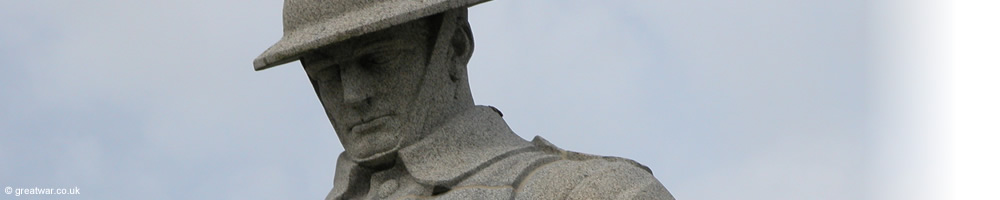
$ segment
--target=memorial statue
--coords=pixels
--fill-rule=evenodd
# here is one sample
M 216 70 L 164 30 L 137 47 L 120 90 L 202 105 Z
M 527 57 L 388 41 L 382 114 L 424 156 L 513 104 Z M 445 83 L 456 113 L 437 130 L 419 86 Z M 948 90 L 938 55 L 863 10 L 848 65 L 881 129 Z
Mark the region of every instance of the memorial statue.
M 537 136 L 530 142 L 514 134 L 502 118 L 502 113 L 494 107 L 475 106 L 469 85 L 466 66 L 474 49 L 473 36 L 467 18 L 467 8 L 489 0 L 285 0 L 283 14 L 284 36 L 254 61 L 255 70 L 261 70 L 297 60 L 301 62 L 345 150 L 338 158 L 332 188 L 326 199 L 674 199 L 645 165 L 623 158 L 598 156 L 563 150 Z

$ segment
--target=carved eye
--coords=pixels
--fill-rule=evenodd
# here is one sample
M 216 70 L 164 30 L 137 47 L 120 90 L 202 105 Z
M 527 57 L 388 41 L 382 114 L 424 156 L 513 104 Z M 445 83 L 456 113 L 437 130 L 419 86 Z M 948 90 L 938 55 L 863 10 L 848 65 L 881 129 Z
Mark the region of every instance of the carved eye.
M 389 63 L 393 61 L 398 55 L 398 53 L 390 51 L 385 52 L 381 52 L 371 53 L 366 55 L 362 57 L 361 62 L 364 66 L 371 67 L 376 67 L 384 65 Z
M 334 64 L 323 68 L 314 73 L 315 75 L 314 79 L 321 82 L 339 82 L 340 80 L 340 69 L 339 65 Z
M 306 69 L 307 74 L 313 79 L 320 82 L 339 81 L 340 77 L 339 73 L 340 69 L 340 66 L 332 61 L 321 56 L 311 56 L 302 58 L 301 62 Z

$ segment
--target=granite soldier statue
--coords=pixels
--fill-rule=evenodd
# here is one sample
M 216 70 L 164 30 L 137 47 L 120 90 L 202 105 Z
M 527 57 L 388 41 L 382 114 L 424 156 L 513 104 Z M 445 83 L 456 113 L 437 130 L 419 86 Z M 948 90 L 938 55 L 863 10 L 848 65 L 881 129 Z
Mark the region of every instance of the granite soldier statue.
M 488 0 L 286 0 L 284 6 L 284 36 L 254 61 L 255 70 L 261 70 L 297 60 L 301 62 L 345 150 L 338 158 L 333 185 L 326 199 L 674 199 L 671 195 L 653 176 L 648 168 L 629 159 L 598 156 L 563 150 L 536 136 L 530 143 L 512 132 L 495 107 L 475 106 L 467 77 L 466 66 L 474 49 L 472 33 L 467 18 L 467 8 Z

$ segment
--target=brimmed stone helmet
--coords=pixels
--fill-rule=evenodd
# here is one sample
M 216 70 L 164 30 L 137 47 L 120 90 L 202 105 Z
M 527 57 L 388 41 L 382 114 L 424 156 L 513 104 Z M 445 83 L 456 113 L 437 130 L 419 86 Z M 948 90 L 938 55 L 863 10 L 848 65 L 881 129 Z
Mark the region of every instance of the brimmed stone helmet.
M 305 53 L 323 46 L 407 22 L 453 9 L 472 6 L 490 0 L 285 0 L 283 12 L 283 20 L 284 32 L 283 37 L 254 60 L 254 69 L 258 71 L 297 60 Z

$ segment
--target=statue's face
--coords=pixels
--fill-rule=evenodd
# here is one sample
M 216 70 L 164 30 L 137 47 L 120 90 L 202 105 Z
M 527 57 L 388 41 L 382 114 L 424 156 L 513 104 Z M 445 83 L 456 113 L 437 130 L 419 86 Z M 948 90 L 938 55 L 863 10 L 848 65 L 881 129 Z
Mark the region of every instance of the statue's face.
M 413 140 L 423 115 L 414 113 L 414 107 L 427 106 L 422 103 L 414 102 L 419 93 L 429 54 L 426 27 L 421 23 L 412 22 L 354 38 L 320 50 L 301 59 L 302 64 L 311 79 L 341 142 L 349 155 L 359 161 L 379 159 L 395 153 L 408 140 Z

